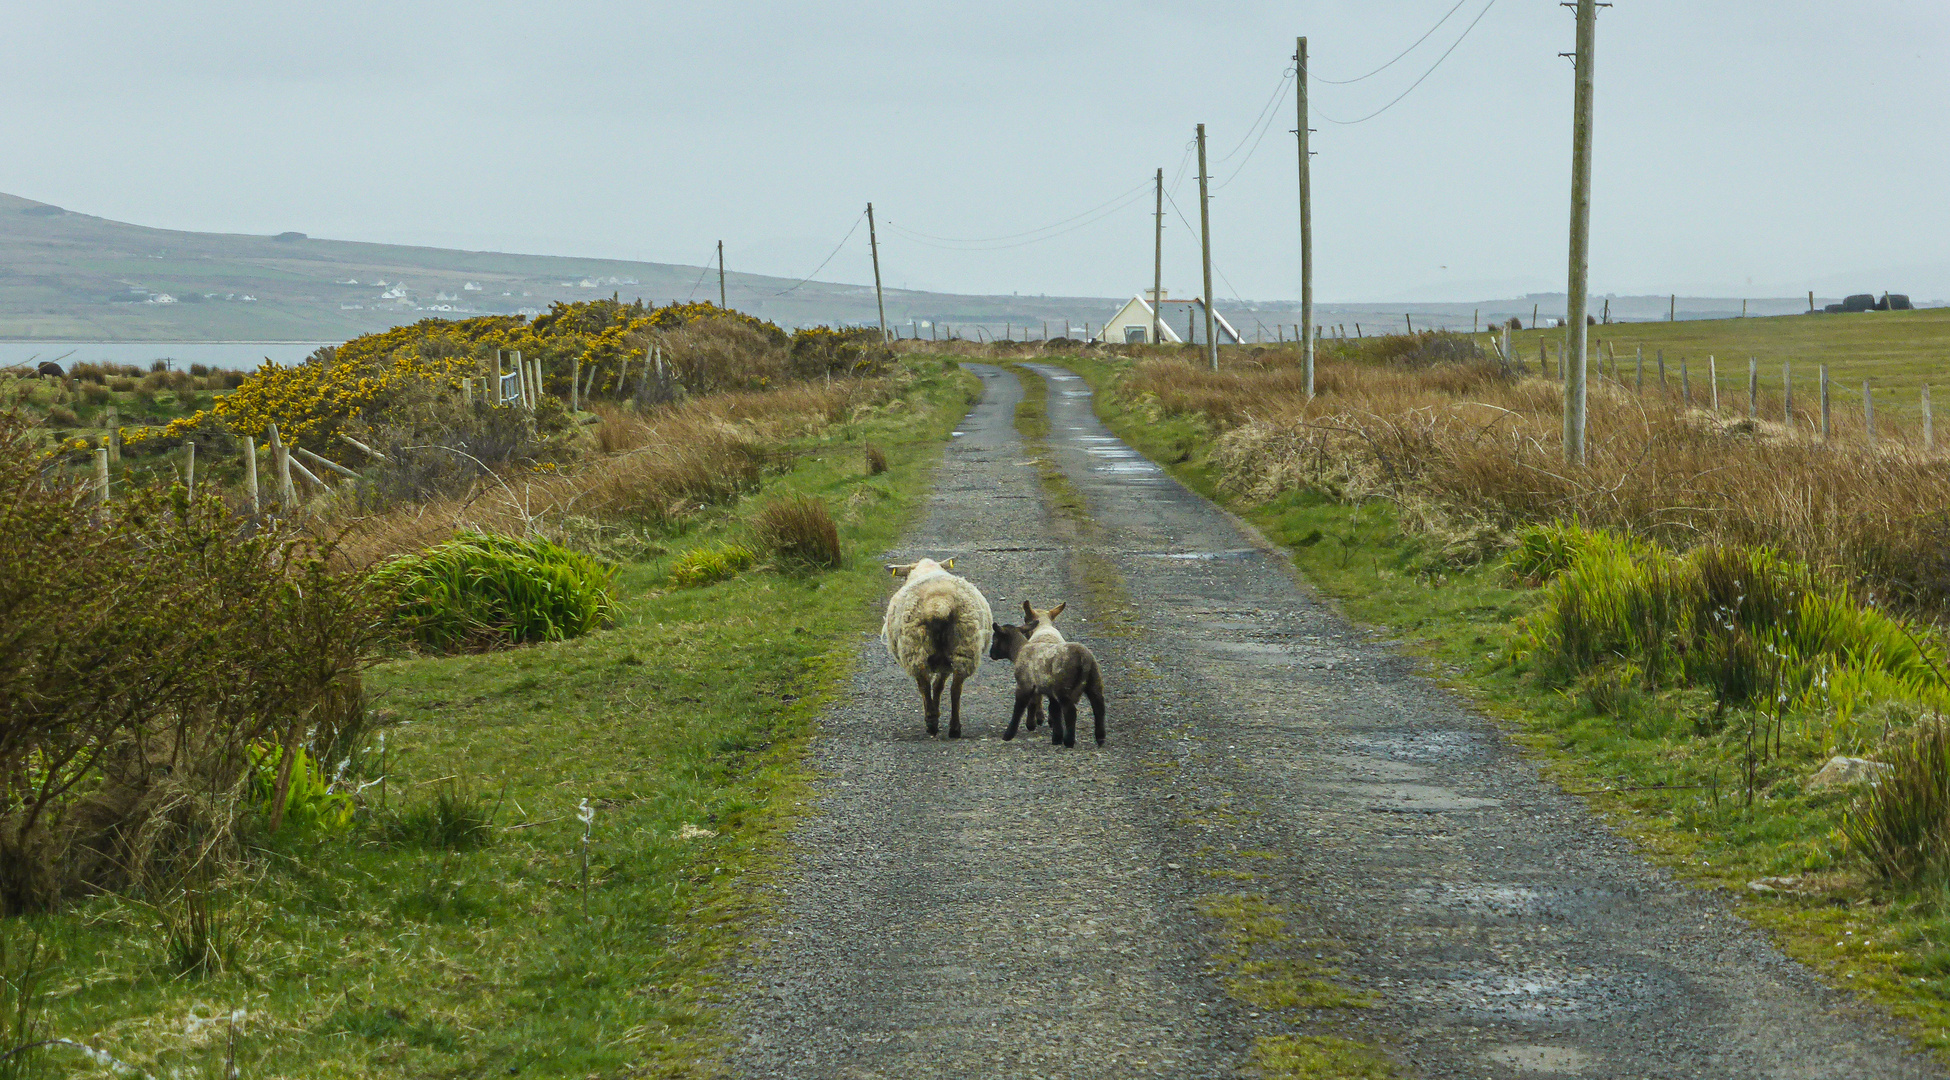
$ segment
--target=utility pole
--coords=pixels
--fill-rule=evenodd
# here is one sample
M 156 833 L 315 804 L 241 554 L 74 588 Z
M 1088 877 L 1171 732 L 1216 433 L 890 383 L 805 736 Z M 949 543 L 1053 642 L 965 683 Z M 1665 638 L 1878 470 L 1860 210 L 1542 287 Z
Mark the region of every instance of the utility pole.
M 886 324 L 880 270 L 877 251 L 877 239 L 872 205 L 869 201 L 866 208 L 870 231 L 870 248 L 874 272 L 877 305 L 879 313 L 880 327 L 884 342 L 886 338 Z
M 726 291 L 723 246 L 721 239 L 717 244 L 718 265 L 720 284 L 720 309 L 727 309 Z
M 1154 233 L 1154 287 L 1152 301 L 1152 322 L 1150 338 L 1152 345 L 1162 344 L 1161 330 L 1162 286 L 1162 234 L 1163 220 L 1162 209 L 1164 197 L 1162 183 L 1162 167 L 1156 171 L 1156 207 Z
M 1585 461 L 1586 421 L 1586 366 L 1590 195 L 1596 0 L 1576 0 L 1576 40 L 1572 182 L 1567 312 L 1568 319 L 1564 363 L 1566 369 L 1563 441 L 1566 460 L 1575 465 Z
M 1310 160 L 1308 120 L 1308 69 L 1306 36 L 1296 38 L 1295 65 L 1298 156 L 1298 186 L 1299 192 L 1302 341 L 1306 393 L 1309 400 L 1314 396 L 1315 378 L 1315 348 L 1313 328 L 1313 296 L 1311 250 Z
M 1205 124 L 1199 123 L 1196 130 L 1200 201 L 1204 320 L 1210 367 L 1215 373 L 1219 368 L 1213 309 L 1213 281 L 1209 219 L 1209 202 Z

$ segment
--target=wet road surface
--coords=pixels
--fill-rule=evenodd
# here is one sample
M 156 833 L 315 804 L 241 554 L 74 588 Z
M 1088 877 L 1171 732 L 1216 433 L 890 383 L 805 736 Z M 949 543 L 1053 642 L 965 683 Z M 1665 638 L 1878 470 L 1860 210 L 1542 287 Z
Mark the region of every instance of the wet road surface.
M 1224 1077 L 1247 1070 L 1258 1038 L 1332 1033 L 1383 1047 L 1405 1074 L 1435 1077 L 1933 1077 L 1942 1075 L 1704 894 L 1675 884 L 1527 764 L 1496 729 L 1312 598 L 1279 557 L 1111 435 L 1095 418 L 1087 385 L 1061 368 L 1033 364 L 1049 381 L 1049 460 L 1085 498 L 1085 520 L 1051 509 L 1038 458 L 1012 427 L 1020 384 L 1003 369 L 971 364 L 987 390 L 946 452 L 927 517 L 889 561 L 951 556 L 1003 619 L 1018 621 L 1021 600 L 1070 603 L 1059 625 L 1098 652 L 1110 701 L 1108 746 L 1052 749 L 1042 731 L 1002 743 L 1014 684 L 1007 664 L 986 663 L 964 692 L 964 740 L 927 738 L 917 694 L 871 636 L 848 696 L 827 715 L 809 762 L 825 779 L 764 941 L 736 974 L 734 1071 L 753 1077 Z

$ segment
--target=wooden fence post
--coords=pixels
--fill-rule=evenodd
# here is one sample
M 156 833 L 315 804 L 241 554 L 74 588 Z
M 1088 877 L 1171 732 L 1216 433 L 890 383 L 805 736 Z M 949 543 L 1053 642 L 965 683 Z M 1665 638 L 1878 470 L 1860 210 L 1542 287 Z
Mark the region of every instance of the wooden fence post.
M 1822 363 L 1819 368 L 1820 427 L 1821 437 L 1825 442 L 1830 436 L 1830 386 L 1827 365 Z
M 1869 381 L 1865 380 L 1863 386 L 1865 423 L 1868 445 L 1873 448 L 1877 442 L 1874 415 L 1872 387 Z
M 1757 357 L 1750 357 L 1748 387 L 1748 419 L 1753 420 L 1757 419 L 1757 396 L 1758 384 Z
M 1539 373 L 1540 377 L 1548 376 L 1550 372 L 1546 342 L 1540 338 L 1539 343 Z
M 106 446 L 96 449 L 94 455 L 95 497 L 98 505 L 105 505 L 109 500 L 110 494 L 109 451 Z
M 1682 385 L 1682 394 L 1684 406 L 1689 410 L 1692 406 L 1687 358 L 1682 356 L 1680 360 L 1680 370 Z
M 1715 357 L 1709 353 L 1709 381 L 1711 385 L 1711 408 L 1716 418 L 1720 412 L 1717 376 L 1717 366 Z
M 185 484 L 188 495 L 193 498 L 195 493 L 196 443 L 193 440 L 186 442 Z
M 1783 361 L 1784 424 L 1791 430 L 1794 426 L 1791 369 L 1791 361 Z
M 1923 422 L 1923 431 L 1924 449 L 1926 454 L 1933 453 L 1934 448 L 1933 431 L 1933 418 L 1931 404 L 1930 386 L 1926 383 L 1921 389 L 1921 403 Z
M 243 436 L 243 450 L 246 487 L 252 515 L 256 515 L 261 512 L 255 442 L 252 436 Z
M 1644 381 L 1643 345 L 1636 347 L 1636 364 L 1635 389 L 1642 393 Z
M 121 448 L 119 434 L 119 410 L 112 406 L 106 410 L 105 421 L 107 432 L 107 445 L 111 464 L 119 464 L 121 457 Z
M 272 450 L 279 486 L 279 501 L 280 509 L 288 512 L 296 506 L 296 495 L 290 469 L 290 456 L 280 437 L 277 426 L 275 423 L 267 425 L 267 435 Z
M 1656 355 L 1658 372 L 1662 393 L 1667 391 L 1669 388 L 1665 363 L 1663 357 L 1663 350 L 1659 349 Z

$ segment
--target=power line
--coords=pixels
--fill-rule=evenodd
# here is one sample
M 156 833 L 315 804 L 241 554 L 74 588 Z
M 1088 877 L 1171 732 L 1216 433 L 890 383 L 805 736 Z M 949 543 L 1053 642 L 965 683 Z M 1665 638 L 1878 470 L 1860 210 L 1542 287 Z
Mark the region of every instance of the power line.
M 1196 232 L 1169 192 L 1166 192 L 1166 199 L 1189 232 Z M 1219 268 L 1214 263 L 1214 271 L 1232 292 L 1233 298 L 1243 306 L 1245 302 L 1237 290 Z
M 696 292 L 709 269 L 710 256 L 708 255 L 701 268 L 700 275 L 687 296 L 687 301 L 694 298 Z
M 836 256 L 846 243 L 857 230 L 859 223 L 866 217 L 863 210 L 860 215 L 856 218 L 848 232 L 828 256 L 812 272 L 790 287 L 775 294 L 779 296 L 787 295 L 810 281 Z
M 1252 138 L 1252 134 L 1267 117 L 1284 90 L 1287 81 L 1294 76 L 1293 68 L 1284 69 L 1282 76 L 1273 93 L 1259 112 L 1246 134 L 1233 149 L 1223 156 L 1215 160 L 1213 164 L 1222 164 L 1231 159 Z
M 1427 31 L 1400 53 L 1379 67 L 1357 78 L 1346 80 L 1336 80 L 1320 78 L 1309 74 L 1314 81 L 1334 85 L 1347 85 L 1363 81 L 1387 69 L 1413 51 L 1439 28 L 1465 4 L 1468 0 L 1459 1 Z
M 906 228 L 891 221 L 885 223 L 890 229 L 894 229 L 913 239 L 931 240 L 947 244 L 965 244 L 978 245 L 999 243 L 1043 233 L 1061 234 L 1050 230 L 1058 230 L 1063 226 L 1094 214 L 1150 186 L 1152 181 L 1148 178 L 1132 188 L 1094 207 L 1044 226 L 1009 234 L 980 238 L 940 236 Z
M 1100 207 L 1101 212 L 1092 217 L 1056 231 L 1013 242 L 985 244 L 942 244 L 919 238 L 922 234 L 917 234 L 888 222 L 888 229 L 907 240 L 924 246 L 951 251 L 995 251 L 1021 247 L 1043 242 L 1093 225 L 1112 216 L 1140 200 L 1144 192 L 1139 189 L 1127 193 L 1114 204 Z
M 1237 178 L 1253 157 L 1271 126 L 1276 114 L 1267 109 L 1262 114 L 1258 135 L 1246 156 L 1226 179 L 1217 185 L 1213 190 L 1222 190 Z M 1283 79 L 1281 85 L 1283 90 L 1287 81 Z M 1290 68 L 1287 76 L 1291 77 L 1292 72 Z
M 1316 108 L 1312 110 L 1313 114 L 1331 123 L 1344 126 L 1350 126 L 1370 120 L 1393 107 L 1417 88 L 1448 58 L 1494 5 L 1497 0 L 1489 0 L 1482 10 L 1457 39 L 1435 62 L 1427 71 L 1398 96 L 1372 113 L 1354 120 L 1342 120 L 1327 115 Z

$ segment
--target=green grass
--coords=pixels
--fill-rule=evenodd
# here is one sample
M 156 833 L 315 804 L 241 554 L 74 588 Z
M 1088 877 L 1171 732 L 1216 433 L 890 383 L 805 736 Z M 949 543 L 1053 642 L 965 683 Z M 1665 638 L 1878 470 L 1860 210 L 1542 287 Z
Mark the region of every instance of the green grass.
M 156 913 L 135 902 L 101 897 L 66 915 L 16 920 L 9 933 L 39 933 L 57 954 L 45 1027 L 160 1075 L 220 1076 L 230 1025 L 196 1020 L 240 1010 L 235 1053 L 242 1076 L 672 1076 L 704 1073 L 719 1042 L 711 1008 L 721 963 L 745 945 L 765 902 L 756 886 L 783 863 L 782 831 L 801 810 L 807 787 L 797 760 L 816 716 L 850 667 L 886 587 L 874 555 L 895 541 L 916 510 L 946 436 L 978 392 L 969 376 L 923 360 L 927 374 L 905 406 L 796 444 L 792 472 L 768 480 L 762 495 L 813 494 L 835 508 L 848 563 L 821 574 L 752 571 L 700 588 L 664 589 L 670 556 L 625 565 L 615 580 L 615 627 L 571 640 L 485 654 L 395 661 L 372 671 L 367 687 L 383 718 L 385 786 L 365 792 L 376 820 L 352 839 L 289 834 L 266 840 L 253 872 L 212 897 L 210 917 L 236 946 L 223 969 L 194 979 L 168 973 L 167 937 Z M 744 535 L 759 498 L 711 514 L 681 546 L 700 546 Z M 869 437 L 888 450 L 889 472 L 867 477 L 858 444 Z M 579 807 L 593 807 L 585 899 Z
M 1797 406 L 1812 407 L 1818 400 L 1818 364 L 1828 364 L 1835 408 L 1859 410 L 1861 383 L 1869 379 L 1877 390 L 1877 410 L 1915 418 L 1920 415 L 1918 390 L 1926 383 L 1946 384 L 1943 358 L 1950 353 L 1950 308 L 1911 311 L 1616 324 L 1591 327 L 1592 359 L 1616 354 L 1622 380 L 1632 385 L 1635 350 L 1644 349 L 1647 386 L 1657 386 L 1656 355 L 1664 351 L 1672 393 L 1680 393 L 1679 360 L 1685 357 L 1696 403 L 1707 401 L 1707 357 L 1716 357 L 1723 408 L 1744 407 L 1749 357 L 1758 358 L 1762 392 L 1778 396 L 1784 360 L 1791 362 Z M 1565 337 L 1563 329 L 1524 330 L 1513 334 L 1513 351 L 1535 371 L 1539 342 L 1548 345 L 1554 361 Z
M 1879 890 L 1841 838 L 1840 826 L 1853 794 L 1843 791 L 1806 792 L 1800 781 L 1820 764 L 1824 750 L 1811 730 L 1782 730 L 1779 750 L 1755 765 L 1753 803 L 1747 802 L 1747 723 L 1764 720 L 1737 712 L 1722 729 L 1701 733 L 1699 719 L 1713 712 L 1712 693 L 1696 687 L 1656 691 L 1569 683 L 1512 658 L 1525 619 L 1536 614 L 1545 596 L 1496 565 L 1456 570 L 1442 564 L 1432 543 L 1404 533 L 1387 505 L 1348 506 L 1311 493 L 1291 492 L 1257 505 L 1230 499 L 1217 489 L 1205 458 L 1206 435 L 1186 419 L 1152 424 L 1121 408 L 1110 391 L 1119 369 L 1115 362 L 1081 357 L 1060 360 L 1097 388 L 1097 410 L 1110 428 L 1193 489 L 1234 509 L 1291 554 L 1299 571 L 1355 622 L 1392 630 L 1433 676 L 1471 696 L 1482 708 L 1507 723 L 1514 739 L 1539 761 L 1546 776 L 1588 797 L 1593 808 L 1651 857 L 1698 887 L 1726 891 L 1741 916 L 1770 930 L 1783 948 L 1839 986 L 1861 993 L 1904 1020 L 1912 1036 L 1950 1061 L 1950 890 Z M 1900 726 L 1917 718 L 1894 705 L 1890 713 L 1859 721 Z M 1785 878 L 1777 892 L 1757 893 L 1748 882 Z

